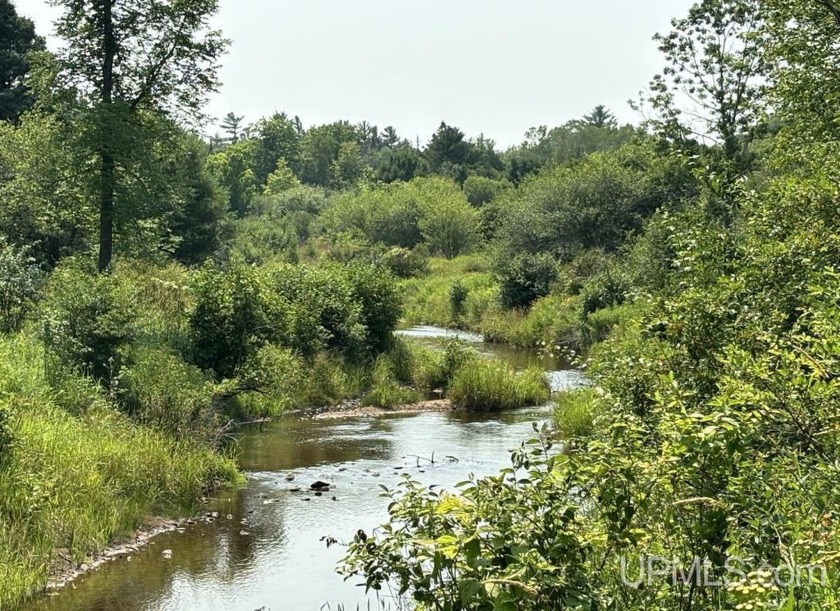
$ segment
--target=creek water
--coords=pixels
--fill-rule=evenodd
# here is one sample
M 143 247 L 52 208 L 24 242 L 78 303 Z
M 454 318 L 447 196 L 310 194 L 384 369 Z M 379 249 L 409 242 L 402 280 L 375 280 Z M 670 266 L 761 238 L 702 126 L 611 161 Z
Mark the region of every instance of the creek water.
M 238 439 L 239 463 L 249 477 L 246 486 L 221 493 L 205 510 L 219 512 L 219 519 L 160 536 L 129 560 L 118 559 L 87 575 L 54 596 L 35 601 L 30 608 L 39 611 L 191 611 L 195 610 L 252 611 L 259 609 L 279 611 L 398 609 L 398 604 L 386 595 L 367 595 L 354 579 L 346 582 L 334 569 L 344 554 L 343 546 L 327 548 L 321 537 L 330 536 L 348 542 L 359 528 L 369 533 L 387 519 L 387 500 L 382 498 L 380 485 L 394 487 L 406 473 L 424 484 L 450 487 L 473 473 L 479 476 L 494 473 L 509 464 L 509 452 L 532 435 L 531 423 L 545 421 L 551 416 L 548 406 L 535 407 L 494 415 L 439 413 L 328 420 L 289 416 L 266 426 L 242 431 Z M 509 360 L 517 366 L 542 365 L 555 391 L 585 384 L 584 375 L 551 358 L 482 343 L 480 336 L 460 334 L 462 340 L 473 342 L 478 350 Z M 400 332 L 407 338 L 432 345 L 453 333 L 427 326 Z M 317 497 L 307 489 L 318 479 L 335 484 L 334 489 Z M 289 491 L 299 486 L 304 492 Z

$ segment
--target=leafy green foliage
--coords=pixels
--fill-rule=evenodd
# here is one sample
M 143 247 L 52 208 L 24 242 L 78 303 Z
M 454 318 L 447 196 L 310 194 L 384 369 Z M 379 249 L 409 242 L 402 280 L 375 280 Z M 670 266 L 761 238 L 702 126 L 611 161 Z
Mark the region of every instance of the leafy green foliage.
M 30 68 L 27 56 L 30 52 L 45 49 L 44 39 L 36 34 L 33 22 L 29 19 L 18 15 L 11 0 L 0 0 L 0 121 L 16 121 L 24 112 L 32 107 L 33 99 L 25 83 Z
M 333 350 L 353 359 L 361 360 L 386 349 L 400 313 L 400 304 L 391 277 L 381 269 L 363 265 L 310 267 L 279 264 L 256 268 L 233 262 L 226 271 L 207 267 L 198 276 L 195 283 L 196 303 L 190 317 L 196 362 L 202 367 L 212 369 L 222 378 L 232 378 L 256 356 L 262 347 L 271 344 L 293 350 L 302 356 L 312 358 L 321 350 Z
M 391 499 L 389 510 L 391 518 L 375 539 L 357 538 L 351 545 L 341 571 L 349 577 L 364 576 L 364 587 L 377 592 L 389 586 L 397 597 L 410 596 L 415 602 L 429 609 L 500 610 L 530 610 L 596 607 L 592 581 L 586 570 L 591 552 L 578 531 L 582 510 L 567 483 L 554 471 L 559 462 L 546 431 L 540 431 L 541 436 L 513 452 L 512 465 L 497 476 L 479 480 L 472 478 L 458 486 L 460 495 L 423 487 L 407 476 L 396 490 L 385 490 L 384 496 Z
M 208 376 L 193 366 L 186 363 L 177 355 L 165 348 L 140 346 L 130 354 L 127 365 L 121 371 L 118 383 L 119 402 L 123 410 L 135 421 L 163 432 L 176 439 L 195 439 L 211 445 L 218 442 L 221 426 L 214 401 L 214 385 Z
M 326 230 L 334 235 L 349 231 L 359 232 L 371 242 L 412 249 L 423 241 L 431 251 L 440 253 L 450 259 L 474 247 L 478 240 L 478 218 L 476 212 L 469 205 L 460 189 L 450 181 L 436 177 L 416 179 L 408 183 L 396 183 L 372 189 L 364 189 L 357 193 L 345 193 L 338 197 L 332 207 L 325 213 L 323 221 Z
M 581 250 L 597 248 L 609 251 L 619 247 L 630 232 L 641 230 L 645 219 L 665 204 L 674 205 L 690 187 L 690 177 L 672 175 L 668 163 L 657 157 L 653 149 L 645 145 L 632 145 L 611 153 L 592 154 L 575 166 L 555 168 L 525 181 L 515 196 L 522 204 L 511 208 L 497 234 L 511 252 L 552 253 L 562 259 L 570 259 Z
M 447 395 L 456 406 L 472 411 L 500 411 L 547 403 L 550 396 L 549 384 L 541 368 L 533 368 L 518 372 L 502 361 L 481 359 L 474 359 L 458 368 L 452 377 Z
M 43 279 L 43 272 L 25 252 L 13 248 L 0 238 L 0 332 L 5 333 L 18 330 L 29 312 L 33 308 L 35 299 Z
M 54 270 L 45 287 L 45 299 L 42 305 L 42 336 L 49 356 L 53 359 L 55 368 L 68 366 L 108 386 L 113 382 L 122 363 L 122 350 L 134 336 L 135 332 L 133 325 L 134 313 L 131 305 L 122 301 L 116 284 L 112 277 L 94 274 L 77 265 L 69 262 Z
M 499 259 L 496 272 L 500 285 L 500 296 L 502 305 L 506 308 L 527 308 L 538 298 L 548 295 L 552 284 L 557 276 L 557 265 L 554 259 L 548 254 L 535 255 L 521 254 L 510 260 Z
M 512 185 L 507 180 L 498 180 L 482 176 L 473 175 L 464 180 L 463 189 L 470 204 L 475 207 L 481 207 L 491 202 Z

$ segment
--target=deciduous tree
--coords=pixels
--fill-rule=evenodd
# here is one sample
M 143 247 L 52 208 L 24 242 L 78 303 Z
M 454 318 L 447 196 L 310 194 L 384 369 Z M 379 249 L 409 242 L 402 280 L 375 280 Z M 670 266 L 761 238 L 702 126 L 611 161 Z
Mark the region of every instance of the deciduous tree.
M 121 158 L 131 141 L 131 136 L 144 112 L 192 119 L 198 115 L 207 94 L 217 87 L 217 61 L 227 44 L 220 33 L 212 29 L 210 21 L 219 6 L 216 0 L 51 0 L 64 11 L 57 21 L 56 32 L 66 42 L 59 54 L 62 67 L 62 82 L 66 87 L 75 89 L 88 110 L 89 152 L 98 159 L 99 175 L 97 188 L 99 196 L 99 271 L 107 270 L 112 260 L 115 210 L 125 179 Z

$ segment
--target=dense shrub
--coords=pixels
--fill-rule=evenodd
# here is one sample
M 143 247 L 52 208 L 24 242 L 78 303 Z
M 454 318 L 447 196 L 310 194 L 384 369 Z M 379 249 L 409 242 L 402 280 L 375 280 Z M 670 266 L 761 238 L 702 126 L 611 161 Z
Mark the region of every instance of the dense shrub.
M 229 258 L 240 258 L 250 264 L 264 264 L 278 261 L 294 263 L 298 261 L 298 249 L 299 241 L 297 228 L 286 218 L 274 220 L 269 220 L 256 217 L 247 217 L 233 222 L 234 236 L 229 248 Z
M 214 403 L 214 385 L 208 375 L 183 360 L 167 348 L 140 346 L 131 353 L 129 362 L 121 373 L 119 381 L 119 401 L 123 410 L 135 421 L 161 431 L 177 439 L 197 439 L 212 445 L 218 441 L 221 425 Z
M 233 390 L 236 392 L 236 406 L 240 416 L 266 418 L 276 416 L 291 408 L 304 406 L 304 385 L 306 381 L 305 368 L 299 357 L 289 349 L 267 344 L 258 349 L 238 370 Z
M 451 320 L 458 323 L 465 311 L 465 305 L 469 295 L 469 289 L 459 281 L 456 281 L 451 287 L 449 293 L 449 298 L 451 313 Z
M 341 570 L 348 578 L 364 577 L 363 585 L 372 592 L 391 587 L 400 601 L 430 609 L 501 610 L 542 611 L 548 609 L 600 609 L 596 592 L 597 557 L 591 553 L 591 544 L 580 531 L 583 510 L 573 487 L 556 468 L 564 462 L 556 456 L 547 431 L 541 430 L 539 438 L 513 452 L 511 466 L 496 477 L 468 480 L 458 485 L 458 493 L 449 493 L 414 482 L 408 475 L 396 490 L 388 490 L 390 521 L 368 540 L 358 538 L 352 543 Z
M 424 252 L 417 248 L 411 250 L 398 247 L 393 247 L 386 250 L 379 258 L 380 263 L 394 274 L 397 278 L 406 278 L 419 276 L 424 274 L 428 269 L 428 258 Z
M 626 299 L 626 295 L 629 288 L 623 278 L 614 271 L 607 269 L 605 271 L 591 278 L 585 285 L 582 292 L 584 314 L 589 314 L 614 305 L 622 305 Z
M 213 369 L 221 378 L 231 378 L 263 345 L 272 344 L 293 350 L 309 360 L 322 350 L 332 350 L 354 360 L 361 360 L 386 350 L 400 315 L 401 305 L 392 277 L 383 269 L 363 264 L 310 266 L 275 265 L 258 268 L 233 263 L 227 270 L 208 268 L 199 273 L 195 283 L 196 304 L 190 318 L 196 363 L 203 367 Z
M 42 325 L 42 336 L 53 365 L 60 367 L 69 366 L 107 384 L 118 374 L 123 349 L 135 335 L 134 323 L 135 313 L 133 304 L 121 300 L 116 280 L 112 276 L 89 272 L 70 261 L 58 268 L 52 273 L 46 286 L 46 295 L 41 307 Z
M 493 201 L 502 193 L 513 186 L 506 180 L 499 180 L 481 176 L 474 175 L 468 177 L 463 184 L 463 189 L 468 201 L 472 206 L 480 208 Z
M 349 265 L 345 272 L 350 286 L 351 297 L 360 307 L 360 322 L 364 328 L 364 350 L 369 354 L 377 354 L 385 351 L 390 344 L 395 329 L 402 313 L 402 299 L 392 276 L 380 267 L 360 264 Z
M 550 253 L 563 260 L 568 260 L 582 250 L 595 248 L 612 251 L 620 247 L 629 233 L 641 230 L 646 219 L 664 205 L 677 205 L 688 188 L 684 183 L 692 181 L 689 176 L 675 175 L 673 181 L 666 181 L 665 177 L 670 175 L 672 162 L 656 154 L 652 146 L 645 144 L 632 144 L 615 151 L 590 155 L 575 165 L 557 167 L 526 179 L 514 196 L 521 204 L 510 208 L 498 233 L 507 246 L 515 252 Z
M 286 324 L 288 316 L 287 308 L 279 306 L 272 311 L 265 299 L 265 282 L 257 269 L 234 263 L 227 271 L 207 267 L 195 276 L 193 287 L 197 302 L 190 316 L 190 324 L 193 347 L 193 359 L 202 368 L 211 369 L 222 378 L 232 377 L 240 366 L 259 346 L 278 334 L 277 326 Z
M 322 217 L 322 225 L 327 232 L 333 235 L 349 232 L 355 232 L 362 235 L 370 242 L 412 249 L 423 241 L 430 250 L 451 258 L 474 247 L 478 242 L 479 225 L 477 212 L 470 206 L 460 188 L 451 181 L 437 177 L 415 179 L 408 183 L 396 183 L 340 194 Z
M 496 265 L 496 273 L 500 286 L 500 296 L 502 305 L 506 308 L 527 308 L 537 299 L 549 294 L 552 284 L 557 277 L 557 265 L 554 259 L 548 254 L 529 255 L 524 253 L 511 258 L 500 258 Z
M 18 330 L 32 308 L 40 286 L 43 280 L 43 273 L 31 258 L 26 255 L 25 251 L 13 248 L 0 235 L 0 333 Z

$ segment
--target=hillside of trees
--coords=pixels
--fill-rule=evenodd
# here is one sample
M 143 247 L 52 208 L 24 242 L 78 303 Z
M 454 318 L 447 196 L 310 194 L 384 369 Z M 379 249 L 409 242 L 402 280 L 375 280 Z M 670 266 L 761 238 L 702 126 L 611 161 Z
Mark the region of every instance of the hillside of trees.
M 383 408 L 414 402 L 433 389 L 451 390 L 457 404 L 480 409 L 479 393 L 457 384 L 456 356 L 426 354 L 393 337 L 398 326 L 427 323 L 478 331 L 491 341 L 566 356 L 587 369 L 594 386 L 556 398 L 556 425 L 513 454 L 513 468 L 494 478 L 466 482 L 457 496 L 406 485 L 394 494 L 391 525 L 379 538 L 353 542 L 342 570 L 376 589 L 389 586 L 424 609 L 757 609 L 812 610 L 837 608 L 840 437 L 840 7 L 831 0 L 700 0 L 657 39 L 664 66 L 638 101 L 639 125 L 620 125 L 603 105 L 555 127 L 533 126 L 518 145 L 502 151 L 491 138 L 442 122 L 422 147 L 389 127 L 343 121 L 311 126 L 292 113 L 249 119 L 232 112 L 209 128 L 201 113 L 228 42 L 210 27 L 217 0 L 57 1 L 62 50 L 54 54 L 10 0 L 0 0 L 0 608 L 12 607 L 42 589 L 58 548 L 80 560 L 151 515 L 166 515 L 241 477 L 225 446 L 235 423 L 353 399 Z M 673 558 L 717 578 L 737 576 L 728 587 L 706 587 L 692 576 L 627 587 L 624 568 L 648 557 Z M 821 567 L 826 579 L 783 584 L 769 567 Z M 532 376 L 521 404 L 541 401 L 546 391 Z M 524 381 L 530 372 L 498 374 Z

